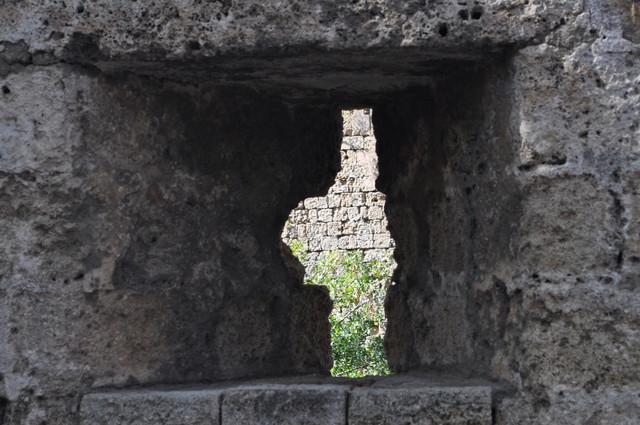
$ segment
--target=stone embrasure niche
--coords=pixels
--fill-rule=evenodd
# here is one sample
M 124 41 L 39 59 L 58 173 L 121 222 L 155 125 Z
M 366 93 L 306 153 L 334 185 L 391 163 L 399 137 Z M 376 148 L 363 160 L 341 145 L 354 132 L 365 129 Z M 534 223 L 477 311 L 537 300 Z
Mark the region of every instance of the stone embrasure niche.
M 281 235 L 290 212 L 304 199 L 325 195 L 335 180 L 340 164 L 341 110 L 371 106 L 379 166 L 376 188 L 386 196 L 385 208 L 398 266 L 386 300 L 388 361 L 394 372 L 440 371 L 494 382 L 490 422 L 496 424 L 636 424 L 640 413 L 640 245 L 638 192 L 640 185 L 639 75 L 640 47 L 637 0 L 464 1 L 340 2 L 313 0 L 206 2 L 66 2 L 26 0 L 0 3 L 0 324 L 0 423 L 77 425 L 85 406 L 109 388 L 213 383 L 231 379 L 268 378 L 328 373 L 331 364 L 328 317 L 332 302 L 324 289 L 303 284 L 298 261 L 281 248 Z M 409 399 L 447 409 L 445 400 L 406 394 Z M 258 395 L 240 392 L 214 400 L 240 400 Z M 306 395 L 283 389 L 285 401 Z M 383 405 L 369 397 L 358 406 Z
M 304 266 L 304 281 L 311 284 L 326 285 L 333 300 L 333 307 L 330 318 L 333 365 L 331 373 L 336 376 L 361 376 L 365 374 L 381 375 L 387 373 L 385 352 L 382 343 L 386 330 L 386 322 L 383 305 L 386 290 L 392 283 L 392 273 L 395 266 L 392 256 L 394 243 L 387 228 L 388 224 L 384 210 L 386 196 L 375 188 L 375 181 L 378 175 L 378 161 L 370 109 L 342 110 L 342 136 L 340 170 L 325 196 L 306 198 L 290 213 L 283 230 L 282 239 Z

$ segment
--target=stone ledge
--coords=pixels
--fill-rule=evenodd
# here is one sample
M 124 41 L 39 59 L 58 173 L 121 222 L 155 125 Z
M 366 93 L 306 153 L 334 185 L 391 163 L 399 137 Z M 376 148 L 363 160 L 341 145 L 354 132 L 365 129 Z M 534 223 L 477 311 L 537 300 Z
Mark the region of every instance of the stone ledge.
M 202 389 L 200 390 L 172 390 L 168 391 L 156 390 L 136 390 L 89 394 L 83 397 L 80 409 L 82 425 L 166 424 L 177 425 L 207 425 L 220 424 L 220 402 L 223 391 Z
M 221 424 L 228 425 L 243 425 L 255 423 L 265 424 L 292 425 L 302 424 L 311 425 L 344 425 L 346 416 L 348 388 L 344 386 L 320 385 L 294 385 L 272 386 L 267 385 L 237 389 L 231 389 L 225 392 L 223 396 L 221 416 Z
M 425 388 L 403 389 L 384 389 L 356 388 L 350 393 L 348 417 L 348 425 L 368 425 L 372 424 L 389 425 L 396 424 L 435 425 L 439 424 L 458 425 L 479 425 L 492 423 L 491 410 L 491 392 L 487 388 L 479 387 L 465 387 L 463 388 Z
M 82 425 L 145 425 L 233 425 L 257 423 L 268 425 L 284 424 L 297 425 L 353 425 L 376 424 L 381 425 L 401 423 L 415 425 L 447 424 L 464 425 L 491 425 L 491 387 L 487 382 L 414 376 L 393 376 L 352 380 L 320 377 L 305 377 L 244 382 L 231 382 L 203 387 L 117 390 L 88 394 L 83 397 L 80 409 Z

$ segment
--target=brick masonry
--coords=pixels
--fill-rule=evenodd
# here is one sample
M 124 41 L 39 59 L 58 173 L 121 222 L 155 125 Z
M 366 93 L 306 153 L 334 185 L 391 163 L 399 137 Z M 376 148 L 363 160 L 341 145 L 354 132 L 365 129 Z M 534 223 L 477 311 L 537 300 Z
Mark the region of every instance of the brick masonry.
M 333 185 L 326 196 L 309 198 L 301 202 L 291 213 L 283 231 L 283 241 L 289 244 L 297 240 L 302 241 L 307 249 L 307 266 L 315 261 L 324 253 L 334 250 L 363 250 L 367 259 L 389 254 L 395 245 L 387 229 L 387 219 L 384 212 L 385 195 L 375 189 L 375 182 L 378 173 L 377 169 L 376 140 L 373 133 L 370 109 L 343 111 L 343 139 L 341 149 L 341 169 Z

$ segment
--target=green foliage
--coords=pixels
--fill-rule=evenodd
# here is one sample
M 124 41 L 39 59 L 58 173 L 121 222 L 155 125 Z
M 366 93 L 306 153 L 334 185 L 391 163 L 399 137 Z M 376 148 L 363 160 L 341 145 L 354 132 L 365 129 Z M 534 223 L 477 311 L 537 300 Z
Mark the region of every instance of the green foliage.
M 336 251 L 328 253 L 307 273 L 306 283 L 327 286 L 335 304 L 330 319 L 332 331 L 332 346 L 334 361 L 334 366 L 331 372 L 334 376 L 357 377 L 389 374 L 383 343 L 385 324 L 383 303 L 387 287 L 390 281 L 394 261 L 389 254 L 383 259 L 364 260 L 364 253 L 358 249 L 353 251 Z M 303 243 L 294 242 L 291 250 L 300 258 L 307 254 Z
M 296 239 L 297 240 L 292 240 L 290 243 L 290 248 L 292 252 L 300 261 L 304 263 L 306 261 L 307 257 L 307 248 L 304 242 L 300 240 Z

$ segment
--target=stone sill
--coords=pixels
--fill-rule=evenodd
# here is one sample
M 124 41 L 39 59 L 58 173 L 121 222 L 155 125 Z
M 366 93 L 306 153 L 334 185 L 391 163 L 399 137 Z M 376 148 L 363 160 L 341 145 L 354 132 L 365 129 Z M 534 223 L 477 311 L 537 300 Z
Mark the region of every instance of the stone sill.
M 213 425 L 282 424 L 329 425 L 400 424 L 421 425 L 434 424 L 477 425 L 492 425 L 491 405 L 493 386 L 487 382 L 430 375 L 393 375 L 395 376 L 357 379 L 344 379 L 312 376 L 224 383 L 204 386 L 160 387 L 105 391 L 84 395 L 80 410 L 83 425 L 141 425 L 145 424 L 170 425 Z

